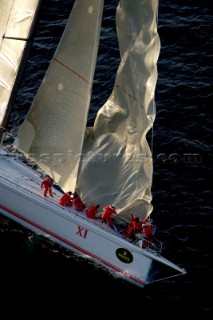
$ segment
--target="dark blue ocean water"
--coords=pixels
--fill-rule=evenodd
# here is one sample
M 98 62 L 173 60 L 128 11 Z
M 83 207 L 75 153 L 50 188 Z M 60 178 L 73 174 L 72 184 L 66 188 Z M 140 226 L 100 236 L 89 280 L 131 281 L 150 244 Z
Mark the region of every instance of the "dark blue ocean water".
M 164 244 L 164 256 L 188 270 L 187 275 L 170 279 L 150 285 L 141 289 L 114 277 L 91 263 L 46 240 L 1 216 L 0 221 L 0 247 L 1 305 L 4 306 L 8 318 L 12 312 L 30 319 L 37 314 L 41 317 L 49 317 L 53 314 L 61 319 L 70 318 L 76 317 L 138 318 L 159 316 L 170 319 L 176 316 L 205 316 L 205 320 L 212 315 L 213 305 L 211 290 L 213 269 L 212 262 L 213 245 L 212 240 L 213 225 L 212 210 L 212 185 L 210 177 L 212 154 L 212 121 L 209 103 L 212 99 L 212 29 L 213 21 L 210 9 L 211 0 L 169 0 L 159 0 L 158 30 L 161 40 L 161 51 L 158 62 L 158 80 L 156 90 L 157 115 L 154 127 L 154 148 L 153 211 L 152 217 L 157 227 L 157 236 Z M 65 25 L 73 1 L 44 0 L 38 29 L 17 99 L 8 128 L 9 132 L 13 135 L 22 121 L 36 92 Z M 108 97 L 113 87 L 119 55 L 114 27 L 114 16 L 117 0 L 106 0 L 102 33 L 102 40 L 95 79 L 89 123 L 93 124 L 95 113 Z M 26 312 L 26 307 L 30 307 L 30 312 Z M 102 314 L 96 309 L 101 308 Z

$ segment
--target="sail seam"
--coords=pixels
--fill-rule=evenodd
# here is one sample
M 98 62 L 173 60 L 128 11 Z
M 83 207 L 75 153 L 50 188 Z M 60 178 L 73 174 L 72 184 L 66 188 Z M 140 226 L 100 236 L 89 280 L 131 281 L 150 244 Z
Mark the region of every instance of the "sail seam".
M 62 66 L 66 68 L 76 75 L 84 81 L 89 84 L 89 81 L 83 77 L 78 73 L 63 63 L 55 58 L 52 60 L 54 60 L 58 63 L 62 65 Z
M 145 107 L 139 102 L 137 98 L 132 95 L 133 94 L 128 93 L 126 89 L 124 89 L 118 85 L 116 85 L 117 88 L 124 92 L 127 96 L 136 101 L 139 105 L 140 106 L 143 108 Z

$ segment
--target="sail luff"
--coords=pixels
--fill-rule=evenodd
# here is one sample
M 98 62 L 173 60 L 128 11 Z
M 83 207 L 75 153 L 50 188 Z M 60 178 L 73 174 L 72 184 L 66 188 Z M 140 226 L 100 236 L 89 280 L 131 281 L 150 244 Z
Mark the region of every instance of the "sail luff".
M 34 32 L 39 10 L 42 0 L 34 0 L 30 1 L 26 0 L 22 1 L 18 0 L 13 1 L 1 0 L 0 5 L 1 9 L 0 14 L 0 140 L 9 119 L 11 110 L 16 96 L 18 84 L 21 78 L 27 58 L 32 42 L 32 36 Z
M 18 148 L 30 157 L 58 183 L 64 191 L 75 190 L 79 162 L 82 155 L 82 147 L 87 120 L 87 116 L 91 97 L 91 92 L 96 62 L 104 1 L 88 0 L 76 0 L 74 5 L 60 42 L 42 83 L 34 100 L 25 120 L 20 129 L 17 137 L 19 141 Z
M 131 210 L 142 219 L 149 215 L 152 210 L 151 200 L 152 200 L 151 187 L 153 168 L 152 155 L 145 136 L 152 126 L 155 117 L 154 96 L 157 77 L 157 68 L 156 64 L 160 49 L 160 43 L 157 31 L 157 23 L 156 19 L 158 7 L 158 0 L 136 0 L 132 1 L 121 0 L 117 8 L 116 23 L 121 60 L 117 73 L 114 88 L 110 97 L 97 114 L 93 130 L 89 133 L 84 146 L 84 153 L 88 155 L 82 164 L 77 186 L 84 196 L 87 203 L 94 202 L 102 205 L 111 204 L 115 205 L 122 219 L 129 220 Z M 91 186 L 91 180 L 95 182 Z

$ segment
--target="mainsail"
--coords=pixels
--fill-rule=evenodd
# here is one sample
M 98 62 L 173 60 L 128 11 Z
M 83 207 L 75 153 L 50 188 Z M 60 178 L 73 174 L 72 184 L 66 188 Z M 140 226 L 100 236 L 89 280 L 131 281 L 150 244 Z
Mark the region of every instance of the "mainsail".
M 153 125 L 155 114 L 155 107 L 154 96 L 157 77 L 157 69 L 156 65 L 160 49 L 160 43 L 157 31 L 157 18 L 158 0 L 121 0 L 117 10 L 116 20 L 121 60 L 117 73 L 113 91 L 108 100 L 99 111 L 93 128 L 90 128 L 85 132 L 99 41 L 103 7 L 103 1 L 91 0 L 77 0 L 74 6 L 58 48 L 27 116 L 18 134 L 19 143 L 18 148 L 30 157 L 56 181 L 64 191 L 76 191 L 80 193 L 87 205 L 98 202 L 102 207 L 109 204 L 114 204 L 122 219 L 129 219 L 130 209 L 141 218 L 148 216 L 152 210 L 151 199 L 152 169 L 153 171 L 152 155 L 146 137 L 147 133 Z
M 78 0 L 75 3 L 56 52 L 27 116 L 18 134 L 19 143 L 18 148 L 30 157 L 58 183 L 64 191 L 75 190 L 78 171 L 87 120 L 97 56 L 103 9 L 103 0 L 99 1 L 95 0 Z
M 32 42 L 31 42 L 37 15 L 41 0 L 18 0 L 12 1 L 4 0 L 0 0 L 0 139 L 2 135 L 3 130 L 6 125 L 14 99 L 17 85 L 20 80 L 25 62 Z
M 118 70 L 113 91 L 109 99 L 98 112 L 93 129 L 89 131 L 84 144 L 84 157 L 78 179 L 78 190 L 82 192 L 86 202 L 102 203 L 102 199 L 108 204 L 114 204 L 122 218 L 129 220 L 130 209 L 141 218 L 148 216 L 152 210 L 151 199 L 151 189 L 153 169 L 152 155 L 146 139 L 146 134 L 153 124 L 155 117 L 155 104 L 154 97 L 157 78 L 157 69 L 156 65 L 160 50 L 160 43 L 157 31 L 157 21 L 158 1 L 154 0 L 121 0 L 117 10 L 116 21 L 121 60 Z

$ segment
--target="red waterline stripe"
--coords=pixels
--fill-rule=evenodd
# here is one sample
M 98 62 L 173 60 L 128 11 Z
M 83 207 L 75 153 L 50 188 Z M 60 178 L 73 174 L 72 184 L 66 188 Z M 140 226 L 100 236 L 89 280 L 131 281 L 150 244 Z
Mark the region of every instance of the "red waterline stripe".
M 116 267 L 112 265 L 98 257 L 79 247 L 65 239 L 54 233 L 50 231 L 35 223 L 30 220 L 11 210 L 7 208 L 2 205 L 0 205 L 0 209 L 1 208 L 9 213 L 26 222 L 50 235 L 67 244 L 71 247 L 75 248 L 82 252 L 82 253 L 86 254 L 95 259 L 99 261 L 114 270 L 120 272 L 125 275 L 127 276 L 134 281 L 142 285 L 146 284 L 142 281 L 138 279 L 128 275 L 123 270 Z
M 68 67 L 68 66 L 64 64 L 60 61 L 54 58 L 53 60 L 55 60 L 55 61 L 63 66 L 69 70 L 80 78 L 84 81 L 89 84 L 89 81 L 83 77 L 78 73 L 72 69 Z

